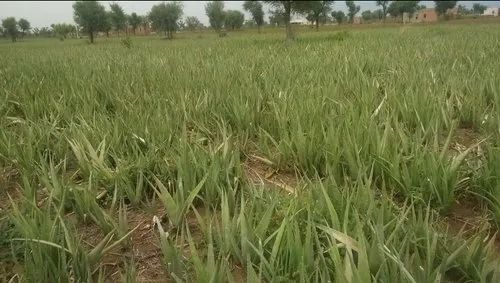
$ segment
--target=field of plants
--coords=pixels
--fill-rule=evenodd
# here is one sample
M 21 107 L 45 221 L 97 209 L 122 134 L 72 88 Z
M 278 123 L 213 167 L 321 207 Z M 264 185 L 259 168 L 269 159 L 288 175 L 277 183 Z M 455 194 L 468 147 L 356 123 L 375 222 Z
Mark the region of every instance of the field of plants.
M 208 33 L 178 35 L 174 40 L 146 37 L 98 39 L 94 46 L 83 40 L 26 40 L 16 43 L 0 41 L 0 282 L 23 282 L 165 282 L 500 282 L 500 93 L 500 24 L 442 25 L 311 31 L 299 33 L 296 42 L 285 42 L 283 30 L 231 33 L 223 39 Z

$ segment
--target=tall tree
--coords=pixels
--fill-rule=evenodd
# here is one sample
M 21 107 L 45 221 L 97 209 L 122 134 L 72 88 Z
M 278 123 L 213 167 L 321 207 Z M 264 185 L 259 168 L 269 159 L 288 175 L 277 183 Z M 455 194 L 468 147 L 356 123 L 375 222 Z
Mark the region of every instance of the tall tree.
M 270 24 L 275 26 L 279 26 L 285 23 L 284 17 L 282 12 L 276 9 L 274 9 L 268 11 L 269 15 L 269 22 Z
M 258 27 L 258 31 L 260 32 L 260 29 L 264 22 L 264 15 L 263 6 L 261 2 L 259 1 L 245 1 L 243 5 L 243 9 L 251 14 L 253 19 Z
M 335 20 L 339 25 L 344 21 L 345 17 L 346 17 L 344 12 L 342 11 L 333 11 L 331 14 L 332 18 L 335 19 Z
M 239 29 L 243 26 L 244 20 L 244 15 L 242 12 L 235 10 L 229 10 L 225 12 L 225 25 L 226 29 L 230 29 L 232 30 Z
M 435 10 L 437 13 L 437 14 L 441 16 L 446 14 L 447 10 L 455 7 L 458 1 L 434 1 L 435 3 Z
M 474 14 L 483 14 L 484 12 L 487 8 L 488 7 L 484 5 L 479 3 L 474 3 L 473 6 L 473 10 Z
M 420 1 L 392 1 L 388 7 L 387 11 L 390 15 L 394 17 L 403 16 L 404 14 L 405 13 L 412 14 L 418 9 Z
M 389 5 L 391 1 L 376 1 L 376 5 L 381 7 L 383 14 L 383 19 L 385 23 L 386 18 L 388 5 Z
M 18 33 L 18 25 L 16 19 L 13 17 L 9 17 L 2 20 L 2 26 L 4 29 L 4 33 L 9 36 L 11 37 L 12 42 L 16 42 Z
M 472 9 L 469 9 L 463 5 L 459 5 L 457 6 L 458 12 L 458 14 L 461 15 L 466 15 L 474 13 Z
M 101 31 L 103 27 L 106 22 L 106 17 L 107 17 L 105 9 L 101 4 L 96 1 L 77 1 L 73 4 L 74 14 L 74 19 L 76 23 L 84 29 L 84 31 L 88 33 L 90 38 L 90 42 L 94 44 L 94 34 L 99 31 Z
M 301 14 L 306 13 L 312 3 L 308 1 L 264 1 L 274 7 L 276 12 L 280 12 L 282 15 L 285 23 L 286 29 L 286 36 L 287 40 L 294 40 L 294 34 L 290 23 L 292 14 L 296 13 Z
M 166 35 L 168 39 L 173 39 L 173 34 L 179 27 L 180 22 L 183 12 L 183 8 L 182 4 L 178 1 L 174 1 L 170 2 L 164 2 L 153 6 L 149 14 L 149 18 L 151 21 L 153 29 L 163 31 Z
M 191 31 L 194 31 L 202 26 L 202 25 L 198 18 L 194 16 L 188 16 L 187 18 L 186 16 L 185 22 L 186 28 Z
M 138 14 L 134 12 L 128 17 L 128 21 L 129 25 L 133 28 L 132 29 L 134 36 L 136 33 L 137 28 L 139 27 L 142 21 L 141 17 L 137 15 Z
M 372 11 L 370 10 L 366 10 L 361 13 L 361 16 L 364 21 L 368 21 L 372 19 L 373 18 Z
M 332 0 L 328 0 L 326 1 L 310 1 L 307 18 L 311 21 L 315 23 L 316 29 L 318 32 L 319 28 L 319 24 L 322 19 L 325 21 L 332 8 L 333 2 Z
M 224 1 L 210 1 L 212 2 L 208 2 L 205 6 L 205 10 L 206 14 L 209 19 L 210 26 L 218 33 L 221 34 L 221 30 L 225 22 Z
M 22 33 L 22 37 L 24 37 L 26 33 L 27 32 L 31 29 L 30 22 L 27 20 L 23 18 L 20 18 L 18 22 L 19 28 L 21 29 Z
M 111 13 L 110 14 L 111 18 L 111 22 L 114 28 L 118 33 L 118 34 L 125 29 L 127 22 L 127 17 L 123 9 L 119 4 L 114 2 L 115 3 L 110 4 Z
M 111 31 L 113 27 L 112 18 L 112 13 L 107 11 L 106 12 L 106 17 L 103 23 L 101 30 L 102 31 L 106 33 L 106 37 L 110 38 L 109 37 L 110 35 L 110 31 Z
M 348 8 L 348 15 L 349 21 L 350 23 L 354 23 L 354 19 L 356 14 L 360 11 L 360 6 L 355 4 L 356 3 L 352 0 L 347 0 L 349 1 L 345 1 Z

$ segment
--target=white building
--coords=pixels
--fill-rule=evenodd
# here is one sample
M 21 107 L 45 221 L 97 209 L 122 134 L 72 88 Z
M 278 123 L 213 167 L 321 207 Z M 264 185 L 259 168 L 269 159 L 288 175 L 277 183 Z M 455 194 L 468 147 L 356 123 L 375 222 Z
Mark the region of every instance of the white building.
M 311 24 L 306 18 L 300 15 L 292 15 L 291 20 L 290 18 L 290 23 L 293 25 L 306 25 Z
M 492 8 L 491 7 L 487 8 L 483 13 L 483 16 L 498 16 L 499 14 L 499 8 Z

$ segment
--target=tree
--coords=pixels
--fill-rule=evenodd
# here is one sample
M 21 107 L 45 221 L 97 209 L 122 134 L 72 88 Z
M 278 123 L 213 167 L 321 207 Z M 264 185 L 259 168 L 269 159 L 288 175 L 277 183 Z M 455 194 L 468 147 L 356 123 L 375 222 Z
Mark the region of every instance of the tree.
M 440 16 L 445 15 L 448 9 L 453 9 L 456 5 L 458 1 L 434 1 L 435 3 L 435 10 L 438 15 Z
M 311 1 L 309 6 L 307 18 L 312 22 L 314 22 L 317 30 L 319 29 L 319 22 L 321 21 L 325 22 L 332 8 L 333 2 L 332 0 L 329 0 L 325 1 Z
M 296 13 L 301 14 L 305 13 L 310 9 L 311 2 L 307 1 L 264 1 L 274 7 L 276 12 L 282 14 L 283 18 L 286 28 L 286 37 L 288 41 L 294 39 L 293 31 L 290 23 L 291 15 Z
M 212 2 L 208 2 L 205 6 L 205 10 L 206 14 L 209 19 L 210 26 L 220 35 L 221 33 L 222 28 L 225 22 L 224 2 L 222 1 L 210 1 Z
M 401 16 L 405 13 L 413 14 L 417 9 L 419 7 L 418 4 L 421 1 L 394 1 L 392 2 L 391 2 L 387 10 L 387 12 L 392 15 L 390 16 L 396 17 Z
M 76 31 L 76 29 L 74 25 L 64 23 L 60 23 L 58 24 L 52 24 L 51 27 L 54 33 L 59 36 L 61 40 L 62 40 L 66 39 L 69 34 Z
M 188 16 L 187 18 L 186 16 L 185 22 L 186 28 L 191 31 L 194 31 L 202 26 L 202 25 L 198 18 L 194 16 Z
M 383 19 L 385 23 L 387 13 L 387 9 L 389 4 L 391 1 L 376 1 L 376 4 L 377 6 L 381 6 L 383 15 Z
M 251 14 L 254 21 L 258 28 L 259 33 L 260 29 L 264 22 L 264 15 L 263 6 L 261 2 L 259 1 L 245 1 L 243 5 L 243 9 Z
M 153 6 L 149 14 L 149 18 L 151 21 L 153 29 L 163 31 L 166 35 L 168 39 L 173 39 L 173 34 L 179 27 L 180 22 L 183 12 L 183 7 L 181 3 L 177 1 L 167 2 L 169 3 L 164 2 Z
M 109 34 L 113 27 L 112 21 L 112 17 L 111 12 L 107 12 L 105 13 L 106 17 L 103 23 L 101 30 L 102 31 L 106 33 L 106 37 L 110 38 L 109 37 Z
M 487 8 L 488 7 L 479 3 L 474 3 L 473 6 L 473 10 L 474 14 L 483 14 L 484 12 Z
M 239 29 L 243 26 L 244 20 L 244 15 L 242 12 L 235 10 L 227 10 L 225 14 L 225 25 L 226 29 L 230 29 L 232 30 Z
M 371 11 L 370 10 L 366 10 L 362 12 L 361 16 L 364 21 L 368 21 L 372 19 L 373 16 Z
M 106 22 L 106 12 L 104 8 L 101 4 L 96 1 L 77 1 L 73 4 L 74 14 L 74 19 L 76 23 L 84 29 L 84 31 L 88 33 L 90 38 L 90 42 L 94 44 L 94 34 L 99 31 L 101 31 Z
M 354 22 L 354 18 L 356 14 L 360 11 L 360 7 L 359 5 L 355 5 L 355 2 L 351 0 L 347 0 L 349 1 L 345 1 L 348 8 L 348 14 L 349 22 L 352 23 Z
M 118 33 L 119 35 L 119 32 L 125 29 L 127 22 L 127 17 L 123 10 L 123 8 L 117 3 L 114 3 L 110 4 L 111 13 L 110 14 L 111 18 L 111 22 L 113 26 Z
M 381 9 L 377 9 L 372 12 L 372 19 L 383 20 L 384 18 L 383 10 Z
M 136 29 L 138 28 L 142 21 L 141 17 L 136 14 L 138 13 L 133 12 L 128 18 L 128 22 L 132 29 L 134 36 L 136 33 Z
M 332 16 L 339 25 L 343 22 L 346 17 L 343 11 L 333 11 L 331 14 Z
M 5 34 L 11 37 L 12 41 L 12 42 L 16 42 L 18 33 L 17 25 L 18 26 L 16 19 L 13 17 L 9 17 L 7 18 L 2 20 L 2 25 Z
M 464 5 L 459 5 L 457 6 L 458 12 L 458 14 L 461 15 L 468 15 L 473 13 L 473 10 L 471 9 L 466 8 Z
M 24 37 L 27 31 L 29 31 L 31 28 L 29 21 L 23 18 L 20 18 L 18 22 L 19 28 L 21 29 L 22 33 L 22 37 Z
M 285 23 L 284 17 L 282 12 L 278 10 L 270 10 L 268 11 L 269 15 L 269 22 L 270 24 L 275 26 L 279 26 Z

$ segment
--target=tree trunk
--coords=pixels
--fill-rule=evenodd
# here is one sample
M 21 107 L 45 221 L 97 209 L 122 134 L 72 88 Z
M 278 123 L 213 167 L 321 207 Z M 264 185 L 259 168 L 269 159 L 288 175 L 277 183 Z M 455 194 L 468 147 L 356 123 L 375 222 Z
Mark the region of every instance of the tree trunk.
M 92 43 L 93 45 L 94 41 L 94 35 L 93 31 L 90 31 L 89 36 L 90 34 L 90 43 Z
M 258 33 L 261 33 L 261 27 L 262 26 L 258 25 Z
M 133 34 L 135 37 L 136 33 L 136 28 L 133 28 Z
M 319 19 L 316 19 L 315 23 L 316 29 L 316 31 L 319 31 Z
M 294 39 L 294 35 L 292 29 L 291 22 L 290 24 L 291 16 L 291 4 L 290 2 L 286 2 L 285 7 L 285 16 L 284 14 L 286 29 L 286 39 L 288 40 L 292 40 Z

